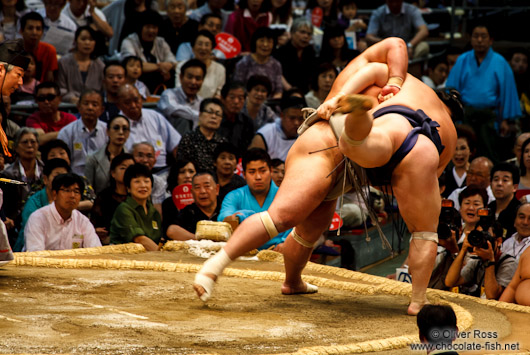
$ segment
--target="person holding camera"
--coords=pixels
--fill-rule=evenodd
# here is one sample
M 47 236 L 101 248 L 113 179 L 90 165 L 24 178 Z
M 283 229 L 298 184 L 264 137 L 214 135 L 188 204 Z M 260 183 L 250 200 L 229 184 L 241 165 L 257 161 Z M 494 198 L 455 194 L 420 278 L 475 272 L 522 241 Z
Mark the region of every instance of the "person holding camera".
M 477 212 L 479 219 L 474 230 L 465 235 L 464 241 L 461 249 L 448 271 L 445 280 L 445 285 L 449 287 L 460 286 L 460 292 L 471 295 L 489 299 L 498 299 L 511 280 L 515 272 L 517 265 L 514 257 L 501 251 L 503 229 L 501 225 L 495 221 L 493 213 L 488 208 L 479 208 Z M 470 257 L 464 266 L 464 260 L 468 252 Z M 466 203 L 463 198 L 462 203 Z

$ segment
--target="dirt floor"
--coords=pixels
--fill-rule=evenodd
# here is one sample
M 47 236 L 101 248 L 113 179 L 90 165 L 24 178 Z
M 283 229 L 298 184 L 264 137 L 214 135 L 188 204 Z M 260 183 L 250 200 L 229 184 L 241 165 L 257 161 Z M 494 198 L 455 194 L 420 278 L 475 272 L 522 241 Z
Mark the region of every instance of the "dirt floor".
M 18 353 L 69 354 L 203 354 L 207 353 L 228 354 L 262 354 L 291 353 L 307 347 L 341 345 L 418 333 L 414 318 L 405 314 L 408 298 L 400 296 L 380 295 L 363 296 L 344 291 L 321 287 L 316 295 L 284 296 L 280 294 L 280 283 L 276 281 L 252 280 L 225 276 L 221 278 L 212 300 L 205 304 L 198 300 L 191 287 L 194 273 L 123 270 L 89 269 L 66 269 L 8 265 L 0 268 L 0 354 Z M 464 300 L 458 303 L 474 316 L 473 328 L 482 331 L 496 331 L 498 342 L 520 342 L 519 352 L 529 350 L 530 314 L 502 311 Z M 194 263 L 203 263 L 201 259 L 182 252 L 157 252 L 132 255 L 103 255 L 96 258 L 123 259 Z M 235 268 L 274 271 L 284 271 L 282 266 L 273 262 L 239 261 L 231 265 Z M 406 348 L 372 354 L 411 354 L 410 348 Z M 311 272 L 312 275 L 336 279 L 341 278 Z

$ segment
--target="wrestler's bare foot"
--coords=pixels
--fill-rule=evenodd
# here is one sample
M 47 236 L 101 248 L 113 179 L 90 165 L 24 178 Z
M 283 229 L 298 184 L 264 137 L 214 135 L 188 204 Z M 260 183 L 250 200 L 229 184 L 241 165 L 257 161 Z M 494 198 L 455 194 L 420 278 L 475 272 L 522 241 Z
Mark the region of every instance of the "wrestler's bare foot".
M 193 289 L 194 289 L 198 297 L 200 298 L 204 295 L 206 291 L 203 286 L 200 285 L 196 283 L 193 284 Z M 214 282 L 217 280 L 217 276 L 213 274 L 209 273 L 205 273 L 204 276 L 211 278 Z
M 373 102 L 371 98 L 367 96 L 363 95 L 344 95 L 338 99 L 336 112 L 341 113 L 352 113 L 356 115 L 359 114 L 363 114 L 369 110 L 373 107 Z
M 423 307 L 425 305 L 429 303 L 426 301 L 422 303 L 415 302 L 411 302 L 408 307 L 407 311 L 408 315 L 415 316 L 418 314 Z
M 285 283 L 282 285 L 281 290 L 282 294 L 287 295 L 304 294 L 308 294 L 317 293 L 318 291 L 318 287 L 314 285 L 307 283 L 303 281 L 299 281 L 301 282 L 295 285 L 290 285 Z

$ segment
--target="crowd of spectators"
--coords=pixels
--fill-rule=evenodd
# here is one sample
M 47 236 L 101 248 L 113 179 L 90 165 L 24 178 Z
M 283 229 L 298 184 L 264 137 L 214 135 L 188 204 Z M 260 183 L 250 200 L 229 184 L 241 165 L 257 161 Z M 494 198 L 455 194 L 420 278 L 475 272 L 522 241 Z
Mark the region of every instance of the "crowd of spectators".
M 83 247 L 131 242 L 141 243 L 149 250 L 157 250 L 165 239 L 193 239 L 196 220 L 228 221 L 235 226 L 250 215 L 267 209 L 282 182 L 287 154 L 297 138 L 297 130 L 303 121 L 302 107 L 317 107 L 325 100 L 339 72 L 366 47 L 390 36 L 400 36 L 407 44 L 410 58 L 424 58 L 425 64 L 422 80 L 432 89 L 457 88 L 467 113 L 456 121 L 458 138 L 455 156 L 441 178 L 442 196 L 452 200 L 463 224 L 448 238 L 441 240 L 432 285 L 448 289 L 459 285 L 461 291 L 489 298 L 529 303 L 519 289 L 528 289 L 528 253 L 523 253 L 530 243 L 530 207 L 525 196 L 530 194 L 530 132 L 530 80 L 527 49 L 515 48 L 504 57 L 493 50 L 493 34 L 485 22 L 472 27 L 468 51 L 448 47 L 443 55 L 429 56 L 428 28 L 418 8 L 401 0 L 387 0 L 368 17 L 359 16 L 355 0 L 309 0 L 303 11 L 294 12 L 292 0 L 241 0 L 236 4 L 226 0 L 208 0 L 201 5 L 183 0 L 170 0 L 163 4 L 150 0 L 115 0 L 100 10 L 93 0 L 44 0 L 42 9 L 28 9 L 23 1 L 0 1 L 0 6 L 0 39 L 20 39 L 31 60 L 21 86 L 10 96 L 5 96 L 7 132 L 14 158 L 1 157 L 0 176 L 27 182 L 23 185 L 5 186 L 1 216 L 6 225 L 14 251 Z M 469 242 L 469 234 L 485 228 L 478 213 L 482 207 L 491 209 L 490 239 L 480 247 Z M 38 105 L 28 116 L 10 116 L 9 103 Z M 232 35 L 242 47 L 235 57 L 227 52 L 222 32 Z M 187 183 L 193 199 L 181 204 L 179 187 Z M 262 247 L 281 247 L 287 231 Z M 522 280 L 511 281 L 514 274 Z

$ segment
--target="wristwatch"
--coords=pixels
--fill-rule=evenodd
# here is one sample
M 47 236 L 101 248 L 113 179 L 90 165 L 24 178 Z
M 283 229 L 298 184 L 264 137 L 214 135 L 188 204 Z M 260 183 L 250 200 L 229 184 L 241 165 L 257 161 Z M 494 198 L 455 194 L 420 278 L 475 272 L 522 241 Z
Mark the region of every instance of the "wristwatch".
M 484 265 L 485 269 L 488 268 L 488 267 L 493 265 L 494 267 L 495 263 L 496 262 L 489 260 L 485 262 Z

